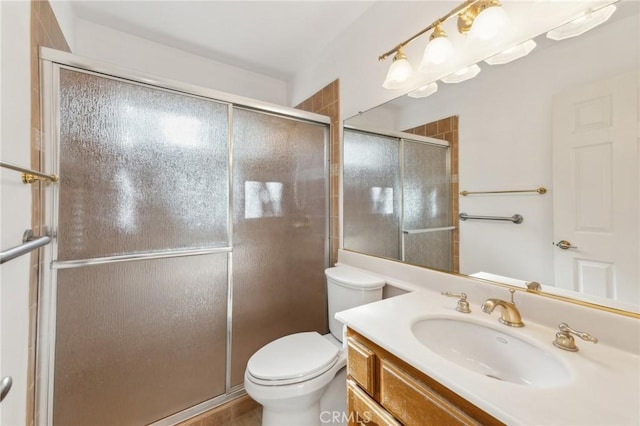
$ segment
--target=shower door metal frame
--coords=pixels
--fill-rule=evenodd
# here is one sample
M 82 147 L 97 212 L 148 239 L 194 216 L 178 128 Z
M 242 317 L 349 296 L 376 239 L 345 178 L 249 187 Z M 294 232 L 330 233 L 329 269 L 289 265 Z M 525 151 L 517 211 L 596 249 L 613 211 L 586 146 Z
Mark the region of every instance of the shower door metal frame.
M 398 140 L 398 165 L 400 173 L 400 203 L 401 209 L 399 217 L 399 260 L 405 262 L 405 235 L 412 233 L 404 231 L 404 190 L 405 186 L 404 147 L 405 141 L 446 148 L 446 171 L 450 186 L 451 180 L 451 156 L 450 143 L 444 140 L 387 129 L 376 128 L 367 126 L 349 125 L 344 125 L 343 130 L 350 130 L 362 133 L 393 138 Z M 343 197 L 344 191 L 340 191 L 340 215 L 341 231 L 340 246 L 344 250 L 344 202 Z M 340 146 L 341 152 L 340 175 L 344 177 L 344 138 L 342 138 Z M 455 226 L 448 226 L 435 229 L 433 231 L 450 231 L 455 230 Z M 341 189 L 343 186 L 344 182 L 341 182 Z
M 228 110 L 227 155 L 228 172 L 227 229 L 227 246 L 200 249 L 166 250 L 161 252 L 123 255 L 68 261 L 52 261 L 57 253 L 58 195 L 59 188 L 55 185 L 46 185 L 45 190 L 45 202 L 44 229 L 52 238 L 52 243 L 44 249 L 39 267 L 35 377 L 35 425 L 50 425 L 53 421 L 53 405 L 56 317 L 57 269 L 61 269 L 108 263 L 220 253 L 227 252 L 227 296 L 225 393 L 214 398 L 155 422 L 156 425 L 170 425 L 187 419 L 246 393 L 242 385 L 231 387 L 230 378 L 232 327 L 233 285 L 233 112 L 234 106 L 313 124 L 326 125 L 324 143 L 325 211 L 325 230 L 324 259 L 325 267 L 329 265 L 329 205 L 330 117 L 273 104 L 116 66 L 111 64 L 47 48 L 41 47 L 39 53 L 40 66 L 42 145 L 41 158 L 45 170 L 58 172 L 59 168 L 60 129 L 59 124 L 59 72 L 61 68 L 74 70 L 106 78 L 208 100 L 227 105 Z

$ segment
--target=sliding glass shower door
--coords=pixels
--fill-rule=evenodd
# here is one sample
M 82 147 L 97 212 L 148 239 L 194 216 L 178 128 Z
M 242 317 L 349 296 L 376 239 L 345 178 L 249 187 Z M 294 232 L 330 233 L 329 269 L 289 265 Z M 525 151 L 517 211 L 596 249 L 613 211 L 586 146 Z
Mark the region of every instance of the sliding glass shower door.
M 44 251 L 49 261 L 40 290 L 38 399 L 40 423 L 59 425 L 139 425 L 161 421 L 171 425 L 186 410 L 193 414 L 233 398 L 241 391 L 246 360 L 265 343 L 286 334 L 303 331 L 327 332 L 325 270 L 328 265 L 328 121 L 316 121 L 259 110 L 188 93 L 44 61 L 44 96 L 51 99 L 44 117 L 48 130 L 48 168 L 60 176 L 59 185 L 48 187 L 48 224 L 55 242 Z
M 57 252 L 53 259 L 57 274 L 57 294 L 53 421 L 55 425 L 146 424 L 225 392 L 227 317 L 227 253 L 214 253 L 229 246 L 228 223 L 228 113 L 229 105 L 96 75 L 62 68 L 59 75 L 60 135 Z M 207 249 L 209 254 L 186 256 L 200 249 Z
M 343 187 L 344 247 L 349 249 L 387 258 L 400 259 L 401 253 L 401 227 L 402 187 L 399 142 L 397 138 L 345 129 L 343 139 Z
M 402 260 L 414 264 L 447 271 L 451 270 L 452 262 L 452 229 L 450 186 L 449 147 L 404 140 L 403 145 L 403 211 Z
M 389 135 L 362 130 L 344 129 L 344 185 L 344 247 L 359 252 L 405 261 L 414 264 L 444 270 L 450 270 L 452 256 L 451 213 L 449 150 L 446 142 L 420 140 L 399 134 Z
M 233 189 L 233 325 L 231 386 L 243 384 L 245 366 L 250 356 L 263 345 L 275 339 L 301 330 L 327 333 L 326 289 L 324 276 L 327 254 L 327 159 L 325 150 L 327 134 L 326 126 L 235 108 L 233 119 Z

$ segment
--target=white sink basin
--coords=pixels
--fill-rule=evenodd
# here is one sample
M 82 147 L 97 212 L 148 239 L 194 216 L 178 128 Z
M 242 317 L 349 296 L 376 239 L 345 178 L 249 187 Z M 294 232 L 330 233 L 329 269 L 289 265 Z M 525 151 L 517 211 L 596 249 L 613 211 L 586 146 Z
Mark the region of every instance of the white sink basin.
M 411 327 L 415 337 L 430 350 L 452 362 L 473 371 L 497 380 L 536 387 L 555 387 L 569 382 L 570 376 L 568 369 L 552 354 L 524 340 L 501 331 L 474 322 L 444 318 L 428 318 L 417 322 Z

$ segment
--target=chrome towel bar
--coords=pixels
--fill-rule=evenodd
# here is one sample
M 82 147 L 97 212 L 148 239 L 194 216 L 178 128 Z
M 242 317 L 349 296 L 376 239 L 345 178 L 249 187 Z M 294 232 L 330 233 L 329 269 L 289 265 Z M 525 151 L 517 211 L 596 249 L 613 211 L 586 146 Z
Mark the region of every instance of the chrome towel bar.
M 527 190 L 511 190 L 489 191 L 477 191 L 473 192 L 469 191 L 461 191 L 459 195 L 465 196 L 475 194 L 495 194 L 518 193 L 526 193 L 535 192 L 541 195 L 546 193 L 547 189 L 543 187 L 539 187 L 539 188 Z
M 38 237 L 34 237 L 31 229 L 24 232 L 23 240 L 23 244 L 4 250 L 0 254 L 0 264 L 2 264 L 17 257 L 21 256 L 33 250 L 48 244 L 51 240 L 51 237 L 47 236 Z
M 474 219 L 483 220 L 506 221 L 510 221 L 516 224 L 521 224 L 524 219 L 522 215 L 516 214 L 510 217 L 486 216 L 472 216 L 465 213 L 460 213 L 459 218 L 464 221 Z

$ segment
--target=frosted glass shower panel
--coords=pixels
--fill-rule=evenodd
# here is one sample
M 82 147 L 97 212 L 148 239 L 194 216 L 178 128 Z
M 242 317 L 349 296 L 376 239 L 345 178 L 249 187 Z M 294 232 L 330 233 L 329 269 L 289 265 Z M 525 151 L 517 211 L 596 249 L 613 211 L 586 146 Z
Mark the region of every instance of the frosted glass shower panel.
M 343 181 L 344 195 L 344 247 L 349 249 L 389 258 L 399 259 L 400 253 L 399 231 L 400 233 L 401 179 L 399 157 L 399 139 L 344 129 L 344 177 Z
M 448 147 L 433 145 L 405 140 L 404 145 L 404 229 L 416 229 L 448 226 L 452 223 L 450 213 L 450 188 Z
M 242 384 L 247 360 L 254 352 L 267 343 L 286 334 L 303 331 L 326 332 L 326 292 L 323 272 L 327 265 L 327 158 L 326 153 L 328 126 L 236 108 L 233 117 L 233 186 L 234 190 L 233 207 L 233 324 L 231 386 Z
M 404 256 L 404 261 L 414 264 L 447 271 L 451 269 L 452 248 L 451 239 L 452 230 L 438 230 L 438 228 L 448 227 L 453 221 L 451 217 L 449 151 L 448 147 L 404 140 L 404 220 L 403 229 L 418 233 L 403 234 Z
M 403 235 L 404 241 L 404 250 L 405 256 L 404 261 L 412 264 L 445 271 L 451 271 L 452 247 L 451 238 L 452 240 L 452 231 L 447 230 L 416 234 L 407 234 Z
M 62 68 L 60 72 L 60 189 L 58 247 L 58 260 L 82 259 L 172 249 L 228 246 L 228 105 L 156 88 Z
M 226 346 L 227 252 L 218 254 L 115 263 L 58 270 L 57 313 L 54 391 L 54 425 L 138 425 L 147 424 L 225 393 Z

